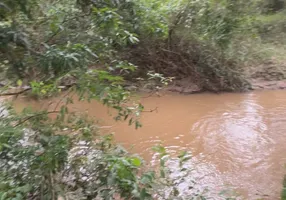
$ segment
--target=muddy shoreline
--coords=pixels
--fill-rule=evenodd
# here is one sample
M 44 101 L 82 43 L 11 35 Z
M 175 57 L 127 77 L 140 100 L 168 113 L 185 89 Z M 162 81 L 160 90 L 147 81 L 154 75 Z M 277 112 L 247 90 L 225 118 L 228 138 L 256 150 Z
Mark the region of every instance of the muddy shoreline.
M 286 89 L 286 63 L 278 63 L 274 61 L 269 61 L 260 65 L 256 65 L 249 67 L 245 68 L 245 76 L 248 81 L 251 86 L 244 91 L 263 90 L 282 90 Z M 218 93 L 227 92 L 240 92 L 238 91 L 220 91 L 205 89 L 195 84 L 190 78 L 186 78 L 181 80 L 176 80 L 163 90 L 185 94 L 194 94 L 206 92 Z
M 261 80 L 253 80 L 249 83 L 251 83 L 251 87 L 245 91 L 262 90 L 282 90 L 286 89 L 286 80 L 275 80 L 271 81 Z M 174 84 L 174 85 L 167 86 L 164 90 L 163 88 L 164 91 L 177 92 L 183 94 L 195 94 L 207 92 L 216 93 L 226 92 L 230 92 L 232 91 L 211 91 L 205 90 L 202 88 L 201 88 L 194 84 L 187 85 L 183 85 L 179 84 L 178 85 Z M 234 91 L 232 92 L 237 92 L 238 91 Z

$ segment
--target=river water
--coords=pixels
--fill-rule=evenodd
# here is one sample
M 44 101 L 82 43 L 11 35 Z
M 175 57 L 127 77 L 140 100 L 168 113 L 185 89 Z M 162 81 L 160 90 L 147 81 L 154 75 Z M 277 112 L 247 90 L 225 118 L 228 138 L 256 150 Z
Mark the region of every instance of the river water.
M 248 93 L 238 93 L 182 95 L 177 93 L 166 93 L 161 95 L 145 98 L 143 94 L 141 100 L 147 111 L 157 108 L 156 111 L 143 113 L 141 120 L 143 127 L 137 130 L 124 123 L 114 122 L 107 109 L 96 102 L 89 103 L 76 101 L 70 106 L 70 110 L 86 113 L 90 116 L 101 120 L 102 132 L 115 132 L 115 140 L 133 153 L 137 153 L 152 163 L 155 163 L 156 156 L 151 148 L 159 143 L 165 146 L 170 154 L 182 151 L 192 151 L 194 165 L 198 172 L 194 173 L 195 178 L 202 185 L 211 190 L 219 191 L 223 188 L 228 188 L 236 190 L 242 195 L 238 198 L 247 199 L 279 199 L 282 186 L 282 182 L 285 172 L 286 156 L 286 91 L 277 91 L 260 91 Z M 29 102 L 22 98 L 15 101 L 16 106 L 19 111 L 27 105 L 31 105 L 36 108 L 52 107 L 52 103 L 47 101 L 35 102 Z M 186 189 L 188 184 L 186 180 L 180 187 Z

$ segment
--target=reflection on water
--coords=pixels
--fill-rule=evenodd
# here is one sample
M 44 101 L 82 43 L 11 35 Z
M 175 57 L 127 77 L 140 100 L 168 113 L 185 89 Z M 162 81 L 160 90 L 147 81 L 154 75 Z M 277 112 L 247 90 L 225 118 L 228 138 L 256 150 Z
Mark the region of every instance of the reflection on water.
M 259 92 L 240 94 L 215 94 L 183 95 L 170 93 L 160 97 L 142 98 L 143 105 L 148 109 L 158 108 L 158 112 L 144 113 L 141 120 L 143 127 L 137 131 L 125 123 L 115 123 L 108 114 L 107 109 L 96 102 L 89 103 L 83 102 L 75 102 L 70 109 L 81 112 L 85 112 L 92 116 L 104 119 L 103 125 L 112 127 L 103 131 L 116 132 L 115 139 L 133 152 L 141 155 L 146 159 L 154 163 L 156 157 L 150 148 L 159 143 L 166 147 L 171 154 L 183 150 L 191 151 L 194 156 L 191 167 L 199 170 L 192 175 L 197 182 L 211 190 L 218 191 L 226 187 L 236 189 L 247 199 L 279 199 L 286 160 L 286 91 L 265 91 Z M 27 103 L 23 98 L 14 103 L 21 110 Z M 33 103 L 33 107 L 42 108 L 50 103 L 42 101 Z M 188 190 L 188 182 L 184 182 L 179 186 L 184 190 Z

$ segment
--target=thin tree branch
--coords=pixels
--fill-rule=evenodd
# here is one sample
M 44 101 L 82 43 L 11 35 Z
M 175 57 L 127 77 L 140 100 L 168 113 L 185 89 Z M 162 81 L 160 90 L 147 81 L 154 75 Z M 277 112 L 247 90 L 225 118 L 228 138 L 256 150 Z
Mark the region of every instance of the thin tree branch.
M 63 100 L 73 92 L 73 90 L 68 91 L 70 92 L 66 92 L 68 93 L 64 95 L 57 103 L 54 109 L 54 111 L 57 110 L 57 109 L 61 102 L 62 104 Z
M 157 91 L 153 91 L 151 92 L 146 96 L 140 97 L 143 98 L 147 98 L 151 97 L 155 94 L 156 94 Z
M 32 89 L 30 88 L 28 88 L 21 91 L 17 92 L 12 92 L 4 93 L 0 94 L 0 96 L 11 96 L 16 95 L 17 96 L 26 92 Z
M 11 96 L 15 95 L 17 96 L 31 90 L 33 88 L 29 87 L 25 89 L 18 92 L 14 92 L 0 93 L 0 97 L 3 96 Z M 68 89 L 75 85 L 76 85 L 76 83 L 72 83 L 67 85 L 62 86 L 58 86 L 58 89 Z
M 31 120 L 33 118 L 48 114 L 59 113 L 61 112 L 59 111 L 50 111 L 48 112 L 47 112 L 36 114 L 32 116 L 27 117 L 23 120 L 16 124 L 14 127 L 16 127 L 28 121 L 29 120 Z
M 158 107 L 155 108 L 150 110 L 145 110 L 147 111 L 143 110 L 142 112 L 152 112 L 150 113 L 154 112 L 158 112 Z

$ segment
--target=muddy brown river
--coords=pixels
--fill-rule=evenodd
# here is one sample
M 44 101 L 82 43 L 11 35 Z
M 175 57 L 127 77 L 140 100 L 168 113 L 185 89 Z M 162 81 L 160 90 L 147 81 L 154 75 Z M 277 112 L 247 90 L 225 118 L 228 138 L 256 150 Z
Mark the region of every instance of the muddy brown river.
M 137 153 L 152 163 L 155 163 L 156 156 L 152 150 L 153 146 L 160 144 L 164 145 L 170 154 L 175 154 L 180 151 L 191 151 L 193 156 L 194 177 L 200 185 L 214 191 L 219 191 L 223 188 L 229 188 L 241 194 L 240 199 L 279 199 L 282 186 L 283 177 L 285 173 L 286 155 L 286 91 L 264 91 L 235 94 L 207 94 L 183 95 L 176 93 L 167 93 L 159 97 L 142 98 L 141 101 L 147 110 L 157 108 L 157 112 L 143 113 L 141 120 L 143 127 L 137 130 L 124 123 L 115 122 L 108 113 L 108 109 L 95 102 L 88 103 L 76 101 L 70 107 L 73 111 L 84 112 L 91 116 L 101 120 L 102 132 L 115 132 L 115 140 L 133 153 Z M 48 101 L 30 102 L 22 98 L 15 101 L 16 108 L 20 110 L 29 104 L 36 108 L 45 108 L 49 103 Z M 187 191 L 188 180 L 179 186 Z

